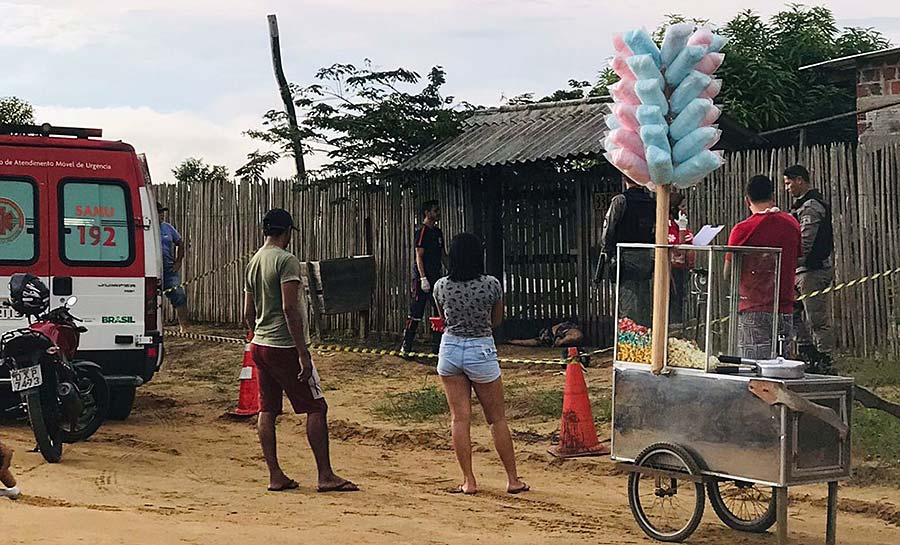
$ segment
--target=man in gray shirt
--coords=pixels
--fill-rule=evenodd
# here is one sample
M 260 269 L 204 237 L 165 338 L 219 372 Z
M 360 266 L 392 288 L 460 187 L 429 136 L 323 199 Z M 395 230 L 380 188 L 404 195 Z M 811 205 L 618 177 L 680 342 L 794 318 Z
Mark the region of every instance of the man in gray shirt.
M 784 186 L 795 200 L 790 210 L 801 226 L 801 250 L 796 271 L 796 285 L 799 296 L 803 298 L 795 307 L 795 324 L 798 334 L 798 351 L 803 359 L 809 362 L 811 372 L 831 373 L 833 341 L 830 308 L 830 294 L 821 294 L 814 297 L 806 297 L 812 292 L 822 290 L 830 286 L 833 280 L 833 230 L 830 206 L 819 191 L 811 188 L 809 171 L 801 165 L 794 165 L 784 171 Z

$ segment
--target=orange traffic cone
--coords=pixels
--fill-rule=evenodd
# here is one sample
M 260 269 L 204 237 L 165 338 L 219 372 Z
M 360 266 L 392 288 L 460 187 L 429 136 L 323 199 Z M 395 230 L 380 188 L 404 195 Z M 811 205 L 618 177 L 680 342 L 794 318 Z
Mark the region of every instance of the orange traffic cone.
M 560 443 L 549 448 L 549 452 L 553 455 L 561 458 L 583 456 L 596 456 L 610 454 L 608 447 L 599 442 L 593 419 L 589 398 L 577 348 L 569 348 L 568 353 L 569 362 L 566 371 L 566 378 L 560 432 Z
M 252 333 L 248 333 L 244 353 L 242 367 L 240 375 L 240 383 L 238 407 L 234 410 L 228 413 L 230 415 L 243 417 L 255 415 L 259 413 L 259 387 L 258 383 L 257 370 L 251 354 L 251 347 Z

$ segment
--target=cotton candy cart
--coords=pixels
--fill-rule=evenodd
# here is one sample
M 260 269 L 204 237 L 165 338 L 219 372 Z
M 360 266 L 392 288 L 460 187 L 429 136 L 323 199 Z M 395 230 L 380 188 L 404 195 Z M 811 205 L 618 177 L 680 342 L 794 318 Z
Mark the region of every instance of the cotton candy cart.
M 786 543 L 788 487 L 826 482 L 828 487 L 826 543 L 835 544 L 837 482 L 850 476 L 850 425 L 854 381 L 850 378 L 806 374 L 796 378 L 771 378 L 759 375 L 758 369 L 724 363 L 742 355 L 750 341 L 765 343 L 757 326 L 755 336 L 746 334 L 748 305 L 770 301 L 768 316 L 773 324 L 769 334 L 771 357 L 782 348 L 775 304 L 779 288 L 780 252 L 773 249 L 677 246 L 668 248 L 667 253 L 690 252 L 684 274 L 673 274 L 673 279 L 684 282 L 682 305 L 669 306 L 666 363 L 662 374 L 652 374 L 648 346 L 651 333 L 640 321 L 648 314 L 633 294 L 646 279 L 642 271 L 652 271 L 656 245 L 620 245 L 617 258 L 617 335 L 613 381 L 612 456 L 628 473 L 628 499 L 637 524 L 649 537 L 668 542 L 684 541 L 699 527 L 708 495 L 713 511 L 730 529 L 763 533 L 777 523 L 778 543 Z M 763 311 L 751 325 L 767 318 Z M 644 314 L 635 321 L 628 312 Z

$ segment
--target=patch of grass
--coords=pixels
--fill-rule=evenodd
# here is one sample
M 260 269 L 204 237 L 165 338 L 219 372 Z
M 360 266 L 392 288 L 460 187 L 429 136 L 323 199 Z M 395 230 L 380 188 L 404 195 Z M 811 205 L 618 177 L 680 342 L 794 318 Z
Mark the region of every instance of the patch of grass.
M 521 386 L 506 389 L 507 411 L 509 419 L 520 418 L 537 417 L 545 421 L 557 420 L 561 418 L 564 396 L 564 392 L 560 389 L 538 389 Z M 609 422 L 611 418 L 611 400 L 606 393 L 593 392 L 589 393 L 591 401 L 591 407 L 595 422 L 604 423 Z
M 854 377 L 859 385 L 870 387 L 891 386 L 900 386 L 900 361 L 881 359 L 847 358 L 837 358 L 836 363 L 840 374 Z
M 444 392 L 436 386 L 426 386 L 417 390 L 395 394 L 390 394 L 380 403 L 375 408 L 375 412 L 383 417 L 402 422 L 421 422 L 449 414 L 449 409 Z
M 872 409 L 866 409 L 857 404 L 853 409 L 852 436 L 854 450 L 867 461 L 875 461 L 894 466 L 900 466 L 900 420 L 884 412 Z

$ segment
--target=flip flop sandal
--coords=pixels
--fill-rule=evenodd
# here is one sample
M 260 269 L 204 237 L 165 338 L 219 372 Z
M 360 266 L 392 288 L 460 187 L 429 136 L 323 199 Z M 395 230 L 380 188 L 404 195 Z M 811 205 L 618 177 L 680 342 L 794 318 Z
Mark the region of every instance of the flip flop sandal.
M 337 492 L 352 492 L 360 490 L 358 486 L 354 483 L 348 480 L 335 486 L 327 487 L 318 487 L 316 491 L 320 493 Z
M 292 479 L 283 485 L 279 487 L 268 487 L 267 490 L 271 492 L 279 492 L 297 489 L 301 485 Z
M 473 495 L 477 494 L 477 490 L 476 492 L 466 492 L 462 484 L 460 484 L 455 488 L 448 490 L 448 493 L 453 494 Z
M 509 489 L 506 491 L 510 494 L 517 494 L 527 492 L 530 490 L 530 486 L 523 482 L 523 484 L 521 487 L 514 489 Z

